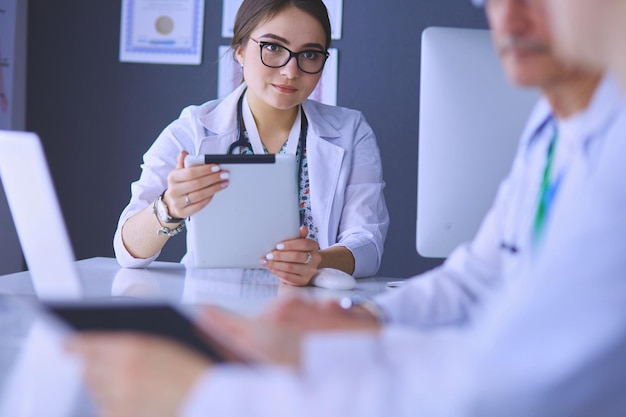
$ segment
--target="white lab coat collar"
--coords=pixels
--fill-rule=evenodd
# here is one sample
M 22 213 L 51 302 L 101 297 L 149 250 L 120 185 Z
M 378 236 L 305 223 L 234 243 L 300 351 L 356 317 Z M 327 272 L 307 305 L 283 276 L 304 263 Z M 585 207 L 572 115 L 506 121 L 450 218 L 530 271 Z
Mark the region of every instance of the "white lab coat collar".
M 613 124 L 622 107 L 622 94 L 618 83 L 613 76 L 607 74 L 602 79 L 598 86 L 588 107 L 581 115 L 580 120 L 577 120 L 577 126 L 580 131 L 580 136 L 584 142 L 584 146 L 588 148 L 591 141 L 595 138 L 604 136 L 609 126 Z
M 215 117 L 214 111 L 220 115 L 231 116 L 233 111 L 237 106 L 237 102 L 247 87 L 246 83 L 243 83 L 222 100 L 208 113 L 199 118 L 200 122 L 207 130 L 210 134 L 219 135 L 227 135 L 237 130 L 237 122 L 236 117 Z M 302 104 L 305 113 L 309 122 L 309 129 L 313 131 L 318 137 L 328 139 L 340 137 L 339 127 L 335 126 L 322 116 L 318 108 L 319 104 L 306 99 Z
M 340 137 L 341 135 L 339 131 L 342 128 L 339 126 L 335 126 L 320 113 L 320 104 L 311 100 L 305 100 L 302 104 L 305 114 L 309 122 L 309 130 L 312 130 L 315 135 L 320 138 L 329 139 Z
M 551 123 L 553 118 L 552 114 L 552 110 L 546 99 L 542 97 L 534 107 L 531 113 L 528 121 L 522 133 L 521 137 L 520 146 L 527 149 L 533 146 L 537 140 L 538 133 L 545 128 L 548 123 Z
M 584 141 L 584 145 L 587 149 L 591 141 L 596 137 L 600 136 L 613 121 L 619 112 L 622 98 L 620 89 L 618 83 L 612 75 L 605 74 L 599 84 L 588 107 L 579 114 L 574 116 L 577 118 L 576 123 L 580 128 L 578 137 Z M 555 119 L 551 107 L 544 97 L 537 104 L 532 112 L 527 125 L 522 135 L 521 145 L 527 148 L 533 146 L 541 135 L 537 134 L 549 124 L 555 124 Z
M 218 135 L 220 136 L 229 135 L 237 131 L 237 118 L 233 116 L 233 108 L 236 113 L 238 101 L 246 87 L 246 83 L 243 83 L 222 100 L 218 102 L 212 110 L 199 118 L 200 123 L 208 130 L 208 136 L 213 135 Z

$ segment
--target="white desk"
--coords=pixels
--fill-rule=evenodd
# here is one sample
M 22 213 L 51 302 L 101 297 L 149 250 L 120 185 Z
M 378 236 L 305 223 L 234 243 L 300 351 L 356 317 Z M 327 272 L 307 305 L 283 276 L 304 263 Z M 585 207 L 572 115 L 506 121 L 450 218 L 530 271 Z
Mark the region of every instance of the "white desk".
M 80 384 L 78 363 L 63 352 L 61 335 L 42 322 L 33 311 L 24 307 L 19 300 L 36 301 L 36 295 L 28 272 L 0 276 L 0 417 L 49 417 L 88 416 L 93 415 L 91 404 Z M 85 297 L 129 296 L 170 301 L 193 311 L 194 307 L 201 304 L 215 304 L 253 316 L 278 297 L 289 296 L 311 297 L 316 299 L 355 296 L 371 297 L 386 290 L 386 283 L 394 278 L 377 277 L 358 280 L 357 288 L 350 291 L 341 291 L 310 287 L 294 287 L 282 284 L 276 277 L 263 270 L 215 270 L 187 269 L 179 263 L 155 262 L 148 268 L 135 270 L 121 268 L 113 258 L 93 258 L 77 262 Z

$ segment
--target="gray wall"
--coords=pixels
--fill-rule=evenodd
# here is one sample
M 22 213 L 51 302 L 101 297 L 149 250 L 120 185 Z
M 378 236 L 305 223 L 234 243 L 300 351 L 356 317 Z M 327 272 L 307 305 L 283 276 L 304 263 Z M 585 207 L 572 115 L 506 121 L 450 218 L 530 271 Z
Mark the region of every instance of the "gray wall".
M 12 71 L 13 89 L 10 105 L 12 109 L 12 116 L 10 126 L 11 130 L 23 130 L 25 126 L 25 120 L 26 46 L 27 0 L 19 0 L 16 4 L 16 18 L 14 46 L 14 53 L 10 60 L 11 68 L 3 68 L 4 71 Z M 10 213 L 2 185 L 0 183 L 0 275 L 21 271 L 24 267 L 24 262 L 17 235 Z
M 221 0 L 206 0 L 205 37 L 202 66 L 131 64 L 118 62 L 121 1 L 67 1 L 29 0 L 27 99 L 27 129 L 39 133 L 43 140 L 77 257 L 113 256 L 111 241 L 119 214 L 129 199 L 129 184 L 138 177 L 141 156 L 160 132 L 186 105 L 200 103 L 217 96 L 217 48 L 229 40 L 221 38 Z M 485 28 L 486 24 L 482 11 L 474 9 L 467 0 L 344 0 L 343 38 L 332 44 L 340 50 L 338 93 L 338 105 L 362 110 L 377 135 L 383 158 L 387 202 L 392 220 L 380 275 L 408 276 L 439 264 L 442 260 L 422 259 L 415 251 L 416 195 L 416 175 L 418 118 L 420 34 L 427 26 L 445 26 Z M 177 261 L 184 251 L 184 238 L 171 240 L 160 259 Z

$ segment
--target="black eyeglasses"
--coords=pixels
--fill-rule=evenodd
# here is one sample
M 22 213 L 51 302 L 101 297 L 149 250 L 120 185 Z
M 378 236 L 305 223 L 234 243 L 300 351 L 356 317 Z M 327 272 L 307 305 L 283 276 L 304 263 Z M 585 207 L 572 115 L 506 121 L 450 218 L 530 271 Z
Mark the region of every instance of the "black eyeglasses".
M 329 54 L 327 51 L 313 50 L 306 50 L 295 53 L 285 47 L 275 43 L 260 41 L 250 38 L 251 40 L 259 45 L 261 62 L 266 66 L 272 68 L 277 68 L 284 67 L 295 56 L 297 65 L 302 72 L 310 74 L 316 74 L 322 71 Z

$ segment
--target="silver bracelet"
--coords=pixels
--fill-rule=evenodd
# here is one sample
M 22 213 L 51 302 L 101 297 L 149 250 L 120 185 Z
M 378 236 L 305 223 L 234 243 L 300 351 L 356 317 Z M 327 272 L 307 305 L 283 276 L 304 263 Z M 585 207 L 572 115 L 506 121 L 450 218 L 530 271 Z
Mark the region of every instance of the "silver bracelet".
M 172 229 L 162 226 L 160 228 L 157 232 L 158 235 L 167 235 L 168 237 L 172 237 L 180 233 L 185 227 L 185 222 L 181 222 L 176 228 Z
M 181 221 L 176 228 L 172 229 L 165 227 L 161 221 L 160 215 L 159 215 L 157 207 L 157 203 L 161 200 L 163 194 L 153 202 L 152 208 L 152 212 L 155 216 L 160 227 L 157 231 L 157 235 L 166 235 L 169 237 L 175 236 L 181 232 L 185 227 L 185 221 L 182 219 L 174 219 L 170 217 L 170 219 L 175 220 L 181 220 Z M 166 211 L 168 207 L 164 205 Z
M 358 306 L 364 309 L 375 317 L 380 324 L 384 324 L 388 322 L 388 318 L 385 312 L 375 303 L 371 300 L 363 297 L 342 297 L 339 301 L 340 307 L 345 310 L 349 310 L 354 307 Z

